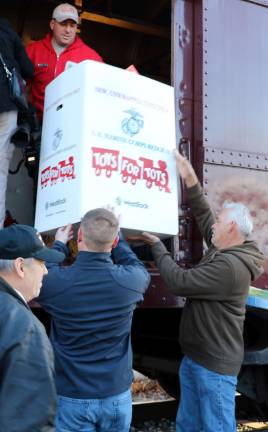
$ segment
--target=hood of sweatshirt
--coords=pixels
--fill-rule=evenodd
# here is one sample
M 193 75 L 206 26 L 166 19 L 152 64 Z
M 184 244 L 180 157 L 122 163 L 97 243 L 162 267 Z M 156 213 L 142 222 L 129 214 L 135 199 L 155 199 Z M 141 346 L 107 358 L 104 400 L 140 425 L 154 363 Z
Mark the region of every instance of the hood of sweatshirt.
M 42 40 L 42 42 L 46 48 L 50 51 L 54 53 L 55 52 L 53 47 L 52 44 L 52 33 L 48 33 Z M 65 49 L 64 52 L 71 51 L 71 50 L 80 48 L 83 44 L 84 45 L 83 41 L 77 36 L 76 35 L 74 42 Z
M 251 281 L 255 280 L 263 273 L 263 269 L 264 257 L 262 253 L 258 248 L 257 244 L 253 241 L 245 241 L 242 245 L 234 246 L 225 250 L 225 251 L 230 257 L 234 256 L 242 261 L 245 266 L 247 267 L 251 274 Z

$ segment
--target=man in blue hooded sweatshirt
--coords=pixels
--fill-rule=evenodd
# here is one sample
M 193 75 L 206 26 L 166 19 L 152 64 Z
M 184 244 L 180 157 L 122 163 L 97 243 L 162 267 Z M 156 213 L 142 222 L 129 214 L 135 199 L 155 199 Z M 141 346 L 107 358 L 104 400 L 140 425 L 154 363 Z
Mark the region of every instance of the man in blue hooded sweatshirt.
M 118 220 L 113 213 L 105 209 L 90 210 L 83 218 L 78 233 L 78 255 L 73 265 L 66 267 L 55 265 L 48 265 L 49 272 L 44 281 L 42 291 L 38 301 L 52 315 L 52 322 L 50 338 L 54 348 L 56 368 L 56 384 L 58 395 L 58 412 L 56 422 L 56 432 L 76 431 L 129 432 L 132 409 L 131 405 L 132 359 L 131 339 L 130 335 L 133 312 L 137 303 L 143 300 L 143 295 L 149 284 L 149 276 L 145 268 L 127 244 L 119 235 L 119 225 Z M 69 225 L 57 231 L 53 248 L 68 255 L 66 243 L 72 238 L 72 227 Z

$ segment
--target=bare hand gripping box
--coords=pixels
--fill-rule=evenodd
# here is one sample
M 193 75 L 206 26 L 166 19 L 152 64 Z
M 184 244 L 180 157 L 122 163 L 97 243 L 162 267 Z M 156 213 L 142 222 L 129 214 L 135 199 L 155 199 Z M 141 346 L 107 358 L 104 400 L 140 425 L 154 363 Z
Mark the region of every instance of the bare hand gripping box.
M 85 61 L 68 69 L 47 86 L 46 92 L 40 160 L 35 226 L 41 232 L 48 232 L 68 223 L 77 223 L 88 210 L 109 205 L 114 207 L 116 213 L 121 215 L 121 227 L 129 230 L 153 232 L 166 235 L 175 235 L 178 231 L 178 189 L 174 157 L 172 151 L 176 146 L 175 137 L 174 91 L 172 87 L 133 73 L 115 67 L 92 61 Z

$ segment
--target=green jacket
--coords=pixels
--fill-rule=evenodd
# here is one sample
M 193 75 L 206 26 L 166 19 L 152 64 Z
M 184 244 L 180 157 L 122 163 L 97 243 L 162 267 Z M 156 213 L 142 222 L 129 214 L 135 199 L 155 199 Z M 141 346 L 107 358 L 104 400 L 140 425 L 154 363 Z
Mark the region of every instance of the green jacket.
M 246 241 L 241 245 L 227 249 L 219 250 L 211 244 L 212 226 L 215 219 L 199 184 L 188 189 L 188 196 L 191 209 L 198 223 L 200 231 L 208 246 L 208 250 L 200 262 L 196 267 L 187 270 L 183 269 L 176 264 L 161 241 L 152 246 L 152 250 L 155 261 L 162 277 L 173 294 L 187 298 L 183 312 L 180 327 L 180 342 L 183 353 L 206 368 L 221 374 L 232 375 L 237 375 L 241 366 L 244 352 L 243 335 L 243 325 L 245 317 L 245 307 L 250 283 L 262 273 L 263 255 L 258 249 L 256 243 L 252 241 Z

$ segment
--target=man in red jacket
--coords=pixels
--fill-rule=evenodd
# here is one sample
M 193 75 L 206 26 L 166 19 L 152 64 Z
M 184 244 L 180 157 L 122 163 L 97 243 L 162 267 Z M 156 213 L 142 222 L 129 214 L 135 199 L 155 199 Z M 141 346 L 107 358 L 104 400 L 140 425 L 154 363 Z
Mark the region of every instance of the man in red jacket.
M 32 102 L 36 107 L 38 116 L 42 117 L 43 113 L 45 88 L 53 79 L 63 72 L 67 61 L 78 63 L 84 60 L 93 60 L 102 62 L 103 60 L 97 52 L 85 44 L 76 34 L 77 26 L 79 21 L 77 9 L 68 3 L 64 3 L 59 5 L 54 9 L 50 23 L 51 32 L 43 39 L 29 44 L 26 49 L 29 57 L 34 65 L 34 76 L 31 82 L 31 92 Z

